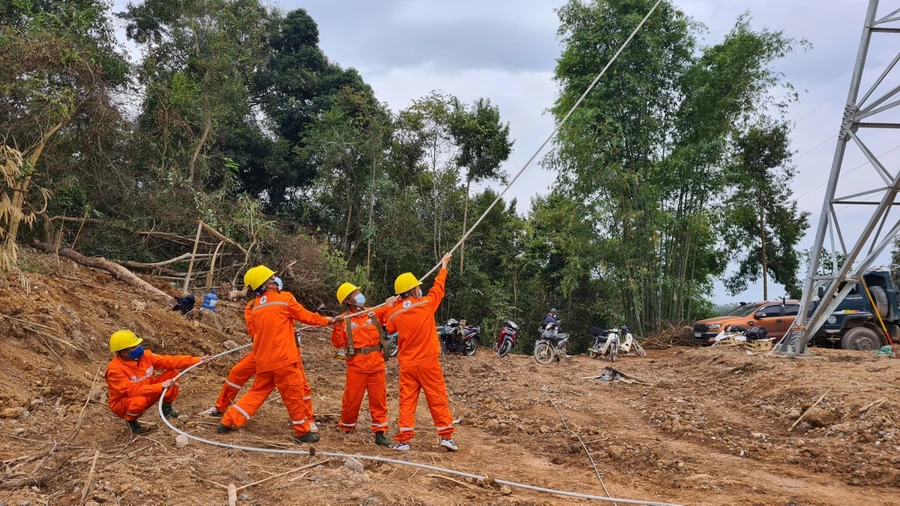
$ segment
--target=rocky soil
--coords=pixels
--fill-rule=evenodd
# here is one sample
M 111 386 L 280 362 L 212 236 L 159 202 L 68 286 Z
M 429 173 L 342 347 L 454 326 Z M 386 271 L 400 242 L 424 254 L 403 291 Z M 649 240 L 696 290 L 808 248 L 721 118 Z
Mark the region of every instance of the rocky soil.
M 217 321 L 192 321 L 161 307 L 106 274 L 30 252 L 24 274 L 0 283 L 0 487 L 0 503 L 7 505 L 76 504 L 179 505 L 226 504 L 228 484 L 239 487 L 237 504 L 430 505 L 482 504 L 521 505 L 589 503 L 495 484 L 494 478 L 595 495 L 605 495 L 591 459 L 611 496 L 688 505 L 900 505 L 900 443 L 896 424 L 900 361 L 863 354 L 822 349 L 819 360 L 790 361 L 753 355 L 734 349 L 673 348 L 650 352 L 647 358 L 623 357 L 613 367 L 649 384 L 596 381 L 608 362 L 579 356 L 546 367 L 523 355 L 499 359 L 487 349 L 472 357 L 443 357 L 460 452 L 440 451 L 423 397 L 412 451 L 404 455 L 375 446 L 369 432 L 344 435 L 336 428 L 344 379 L 344 363 L 335 359 L 325 330 L 304 333 L 304 355 L 322 436 L 316 450 L 380 456 L 445 467 L 489 477 L 481 482 L 393 464 L 365 460 L 255 453 L 219 448 L 177 438 L 152 412 L 141 419 L 154 429 L 132 440 L 123 422 L 108 411 L 102 372 L 108 360 L 107 335 L 121 327 L 135 330 L 155 353 L 212 354 L 246 342 L 241 320 L 242 302 L 221 302 Z M 216 435 L 216 420 L 199 414 L 211 405 L 239 351 L 185 377 L 176 407 L 183 415 L 174 424 L 199 437 L 249 446 L 304 449 L 291 442 L 286 410 L 274 394 L 251 423 L 235 434 Z M 393 435 L 397 409 L 396 363 L 388 368 L 389 405 Z M 368 426 L 368 414 L 362 414 L 359 427 Z M 311 463 L 316 466 L 283 474 Z

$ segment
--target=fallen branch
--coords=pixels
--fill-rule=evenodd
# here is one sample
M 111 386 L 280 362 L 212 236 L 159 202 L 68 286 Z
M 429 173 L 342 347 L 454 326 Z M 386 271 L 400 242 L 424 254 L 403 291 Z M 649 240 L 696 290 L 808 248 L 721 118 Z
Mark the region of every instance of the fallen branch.
M 885 403 L 887 400 L 887 398 L 882 398 L 871 403 L 864 407 L 859 410 L 860 415 L 864 415 Z
M 228 506 L 236 506 L 237 500 L 237 491 L 236 486 L 231 482 L 227 487 L 227 493 L 228 497 L 227 498 Z
M 109 261 L 101 257 L 87 257 L 69 248 L 61 248 L 58 250 L 51 245 L 46 243 L 35 241 L 34 246 L 49 253 L 54 253 L 74 261 L 79 264 L 95 268 L 109 272 L 129 285 L 140 289 L 168 304 L 175 305 L 175 299 L 159 289 L 135 275 L 130 271 L 124 267 L 114 262 Z
M 307 469 L 321 465 L 329 461 L 325 459 L 320 461 L 309 464 L 272 476 L 263 479 L 240 487 L 235 490 L 239 491 L 245 489 L 249 487 L 257 485 L 276 478 L 282 477 L 289 474 L 302 470 Z
M 789 429 L 790 433 L 803 419 L 809 411 L 816 407 L 825 397 L 832 389 L 830 387 L 826 392 L 822 394 L 819 398 L 810 408 L 803 412 L 800 416 Z
M 99 456 L 99 450 L 95 450 L 95 452 L 90 470 L 89 471 L 81 496 L 79 504 L 84 504 L 85 502 L 88 490 L 92 482 L 96 466 L 97 460 Z
M 305 477 L 311 473 L 311 469 L 299 475 L 288 480 L 288 482 L 292 482 L 296 481 Z
M 145 269 L 150 270 L 162 267 L 183 261 L 191 258 L 191 253 L 185 253 L 177 257 L 167 260 L 159 262 L 149 263 L 130 261 L 123 261 L 115 260 L 116 263 L 130 269 Z M 194 257 L 199 258 L 211 257 L 210 254 L 198 254 Z
M 29 327 L 32 326 L 54 330 L 49 327 L 4 315 L 0 315 L 0 318 L 18 322 L 22 324 L 23 329 L 48 338 L 65 345 L 68 346 L 79 353 L 82 358 L 87 360 L 89 358 L 86 352 L 63 338 Z
M 205 223 L 201 221 L 200 223 L 205 230 L 215 237 L 219 239 L 232 245 L 237 248 L 246 255 L 248 255 L 248 250 L 238 244 L 229 238 L 219 232 Z
M 195 479 L 214 485 L 224 489 L 228 489 L 230 487 L 213 481 L 195 476 L 194 477 Z
M 426 477 L 436 478 L 452 482 L 463 487 L 478 491 L 484 491 L 485 489 L 466 483 L 460 481 L 446 476 L 435 474 L 427 474 Z
M 84 417 L 86 409 L 89 404 L 94 391 L 94 387 L 102 369 L 103 370 L 102 364 L 97 370 L 92 381 L 91 385 L 84 404 L 77 418 L 75 427 L 70 435 L 66 440 L 68 442 L 72 441 L 78 433 L 84 420 Z

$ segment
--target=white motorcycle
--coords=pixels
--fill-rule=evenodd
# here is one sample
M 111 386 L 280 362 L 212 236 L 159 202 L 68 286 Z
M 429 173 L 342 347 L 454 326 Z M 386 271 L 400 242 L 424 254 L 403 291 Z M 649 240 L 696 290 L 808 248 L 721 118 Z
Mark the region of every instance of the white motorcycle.
M 590 358 L 607 357 L 614 363 L 620 353 L 628 354 L 632 352 L 641 358 L 647 355 L 644 350 L 634 337 L 627 326 L 622 326 L 621 328 L 608 330 L 596 328 L 591 328 L 591 334 L 594 340 L 588 351 Z

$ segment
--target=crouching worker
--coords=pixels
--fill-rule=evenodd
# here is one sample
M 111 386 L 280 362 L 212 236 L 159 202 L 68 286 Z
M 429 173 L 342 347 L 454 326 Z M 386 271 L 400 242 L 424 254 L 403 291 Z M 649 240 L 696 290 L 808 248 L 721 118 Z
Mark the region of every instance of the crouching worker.
M 343 319 L 343 324 L 335 324 L 331 337 L 333 346 L 346 350 L 347 370 L 339 427 L 346 433 L 352 432 L 357 424 L 360 408 L 364 395 L 368 392 L 369 409 L 371 416 L 371 429 L 375 436 L 375 444 L 389 448 L 390 443 L 384 435 L 388 427 L 387 410 L 387 397 L 385 375 L 385 362 L 381 344 L 382 322 L 389 308 L 385 307 L 369 310 L 364 307 L 366 299 L 357 286 L 347 282 L 339 287 L 336 293 L 338 303 L 345 305 L 349 311 L 342 314 L 341 317 L 360 312 L 366 312 L 348 319 Z M 392 306 L 396 298 L 391 298 L 389 302 Z
M 178 371 L 207 360 L 209 357 L 157 355 L 141 346 L 142 339 L 129 330 L 119 330 L 110 336 L 110 351 L 116 355 L 108 365 L 105 374 L 109 392 L 109 407 L 115 415 L 126 420 L 132 433 L 139 434 L 146 431 L 137 420 L 145 411 L 159 401 L 164 388 L 168 388 L 165 396 L 162 400 L 162 412 L 168 418 L 176 418 L 180 415 L 172 409 L 172 403 L 178 395 L 178 385 L 173 379 L 178 375 Z M 159 371 L 163 372 L 157 376 L 154 374 Z

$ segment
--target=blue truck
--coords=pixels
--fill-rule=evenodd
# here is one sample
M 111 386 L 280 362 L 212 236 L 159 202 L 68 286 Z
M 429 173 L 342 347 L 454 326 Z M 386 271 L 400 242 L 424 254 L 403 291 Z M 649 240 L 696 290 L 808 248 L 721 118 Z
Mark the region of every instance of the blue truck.
M 887 343 L 876 312 L 881 318 L 892 340 L 900 339 L 900 309 L 898 291 L 893 282 L 889 270 L 879 267 L 875 267 L 867 271 L 863 276 L 874 304 L 870 301 L 862 282 L 857 282 L 839 306 L 830 314 L 814 339 L 816 344 L 836 346 L 839 344 L 842 349 L 871 351 L 878 349 Z M 825 281 L 816 286 L 812 310 L 819 303 L 827 287 Z

